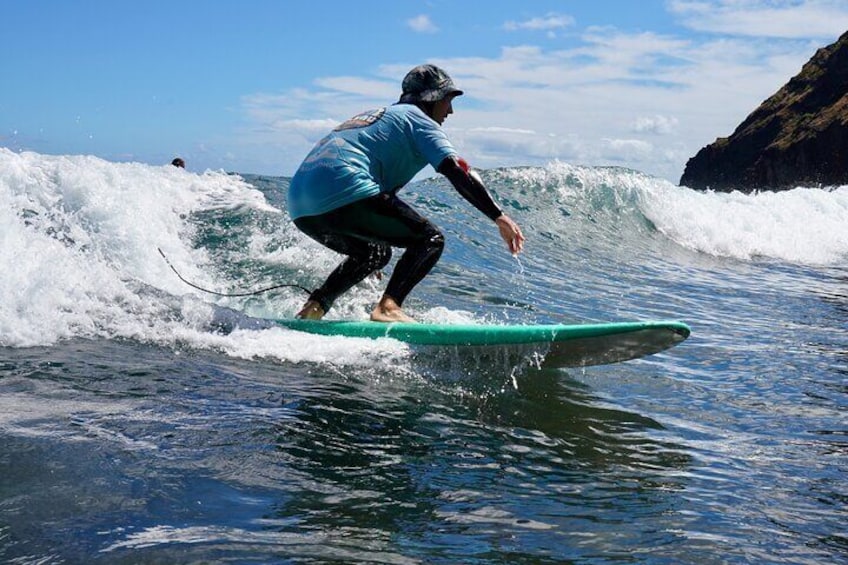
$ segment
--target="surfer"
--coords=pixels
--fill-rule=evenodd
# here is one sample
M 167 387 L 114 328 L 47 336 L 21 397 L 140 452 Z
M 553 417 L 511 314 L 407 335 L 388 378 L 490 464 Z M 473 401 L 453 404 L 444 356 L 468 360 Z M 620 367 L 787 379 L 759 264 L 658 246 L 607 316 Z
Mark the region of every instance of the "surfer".
M 296 226 L 309 237 L 346 257 L 319 288 L 313 292 L 297 316 L 306 319 L 320 319 L 327 313 L 336 299 L 370 274 L 383 268 L 390 260 L 393 246 L 405 249 L 394 269 L 383 295 L 369 317 L 375 321 L 415 321 L 403 312 L 402 305 L 409 292 L 425 277 L 440 258 L 444 245 L 444 235 L 436 226 L 399 198 L 397 192 L 428 164 L 445 177 L 464 198 L 495 223 L 510 252 L 516 254 L 522 250 L 525 239 L 519 226 L 497 205 L 479 177 L 458 154 L 441 128 L 447 116 L 453 113 L 452 100 L 463 94 L 445 71 L 433 65 L 416 66 L 403 78 L 401 99 L 394 105 L 362 113 L 344 122 L 316 144 L 292 178 L 288 192 L 288 211 Z

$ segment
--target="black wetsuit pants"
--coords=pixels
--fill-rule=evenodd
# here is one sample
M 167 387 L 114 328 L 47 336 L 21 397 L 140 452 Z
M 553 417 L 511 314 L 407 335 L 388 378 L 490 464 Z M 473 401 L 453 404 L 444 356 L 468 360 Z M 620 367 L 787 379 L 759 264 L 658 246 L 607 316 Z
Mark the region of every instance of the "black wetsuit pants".
M 444 247 L 444 236 L 437 227 L 392 193 L 382 194 L 358 201 L 323 214 L 298 218 L 293 222 L 301 231 L 325 246 L 347 257 L 329 276 L 321 287 L 311 294 L 310 299 L 318 302 L 326 313 L 338 297 L 373 272 L 383 268 L 391 260 L 392 246 L 406 249 L 397 263 L 384 293 L 401 305 L 409 293 L 429 272 L 439 259 Z

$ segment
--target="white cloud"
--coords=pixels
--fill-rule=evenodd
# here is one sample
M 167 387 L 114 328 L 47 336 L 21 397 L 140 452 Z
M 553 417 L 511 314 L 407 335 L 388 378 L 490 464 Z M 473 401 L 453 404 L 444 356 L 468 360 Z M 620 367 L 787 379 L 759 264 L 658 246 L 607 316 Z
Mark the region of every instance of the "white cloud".
M 309 133 L 319 132 L 321 135 L 325 134 L 330 130 L 339 125 L 339 121 L 332 119 L 318 119 L 306 120 L 297 119 L 293 120 L 280 120 L 273 122 L 273 128 L 280 130 L 294 130 Z
M 660 115 L 642 116 L 636 118 L 631 127 L 632 131 L 638 133 L 649 133 L 659 135 L 672 133 L 676 128 L 678 124 L 677 118 Z
M 553 134 L 539 135 L 535 131 L 505 127 L 479 127 L 464 129 L 447 129 L 457 147 L 465 155 L 470 155 L 472 164 L 483 168 L 501 166 L 505 164 L 528 164 L 511 161 L 514 156 L 521 155 L 523 159 L 531 159 L 536 163 L 545 162 L 564 157 L 569 159 L 581 156 L 579 142 L 573 137 L 563 138 Z
M 428 15 L 422 14 L 406 20 L 406 23 L 409 28 L 418 33 L 435 33 L 439 31 L 439 29 L 432 21 Z
M 368 99 L 397 97 L 400 93 L 400 88 L 398 84 L 386 81 L 369 79 L 358 77 L 342 76 L 344 77 L 323 77 L 316 79 L 315 84 L 329 91 L 333 91 L 347 95 L 355 95 Z
M 526 30 L 535 31 L 545 31 L 550 32 L 570 27 L 575 24 L 574 18 L 570 16 L 554 13 L 550 13 L 544 16 L 532 18 L 521 22 L 511 21 L 506 22 L 503 26 L 505 30 L 510 31 Z
M 707 1 L 673 0 L 669 2 L 669 11 L 681 17 L 684 24 L 693 29 L 707 32 L 759 37 L 794 38 L 831 38 L 839 35 L 848 29 L 848 3 L 843 0 L 719 0 Z
M 470 133 L 476 133 L 510 134 L 533 135 L 537 132 L 533 130 L 498 127 L 479 127 L 477 128 L 470 128 L 466 131 Z
M 602 147 L 610 150 L 606 158 L 620 161 L 626 161 L 648 157 L 653 150 L 653 145 L 642 140 L 634 139 L 604 139 Z
M 781 39 L 774 35 L 768 41 L 741 35 L 680 35 L 645 32 L 631 33 L 609 28 L 586 29 L 576 44 L 554 50 L 531 45 L 505 46 L 497 56 L 444 59 L 432 62 L 446 69 L 466 94 L 454 103 L 455 114 L 449 117 L 444 127 L 461 153 L 478 168 L 543 164 L 553 159 L 586 165 L 620 164 L 677 182 L 688 158 L 717 137 L 729 135 L 746 116 L 797 73 L 817 49 L 834 40 Z M 300 159 L 321 133 L 310 126 L 329 126 L 365 109 L 395 102 L 407 63 L 381 66 L 374 77 L 324 77 L 315 80 L 311 88 L 294 89 L 281 94 L 246 97 L 243 104 L 257 130 L 279 145 L 276 152 L 285 156 L 283 174 L 292 174 Z M 740 0 L 709 3 L 726 11 L 737 5 L 744 14 L 754 4 Z M 671 5 L 679 16 L 683 8 L 695 10 L 694 3 L 678 1 Z

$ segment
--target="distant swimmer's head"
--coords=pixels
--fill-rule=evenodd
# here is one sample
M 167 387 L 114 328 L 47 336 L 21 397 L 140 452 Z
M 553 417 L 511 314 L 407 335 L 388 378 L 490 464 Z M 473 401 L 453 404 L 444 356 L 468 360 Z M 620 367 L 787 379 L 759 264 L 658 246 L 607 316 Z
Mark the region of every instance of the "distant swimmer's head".
M 456 88 L 453 81 L 445 71 L 435 65 L 426 64 L 417 66 L 408 72 L 402 83 L 402 94 L 399 101 L 404 103 L 435 102 L 450 97 L 462 95 L 463 91 Z
M 176 159 L 175 157 L 171 163 L 173 166 L 181 168 L 185 168 L 185 161 L 181 158 L 177 157 Z

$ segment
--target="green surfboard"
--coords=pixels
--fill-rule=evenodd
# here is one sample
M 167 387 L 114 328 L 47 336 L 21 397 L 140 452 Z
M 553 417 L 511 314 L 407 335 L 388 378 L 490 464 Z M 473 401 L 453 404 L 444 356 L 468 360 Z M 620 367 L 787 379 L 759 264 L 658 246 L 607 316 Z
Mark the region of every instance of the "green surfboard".
M 690 335 L 690 328 L 682 322 L 674 321 L 619 322 L 613 323 L 522 325 L 401 323 L 384 323 L 368 321 L 340 321 L 285 319 L 275 321 L 279 325 L 293 330 L 323 335 L 368 338 L 392 338 L 416 346 L 456 347 L 461 348 L 498 348 L 515 346 L 534 347 L 544 356 L 543 367 L 576 367 L 614 363 L 650 355 L 677 345 Z

